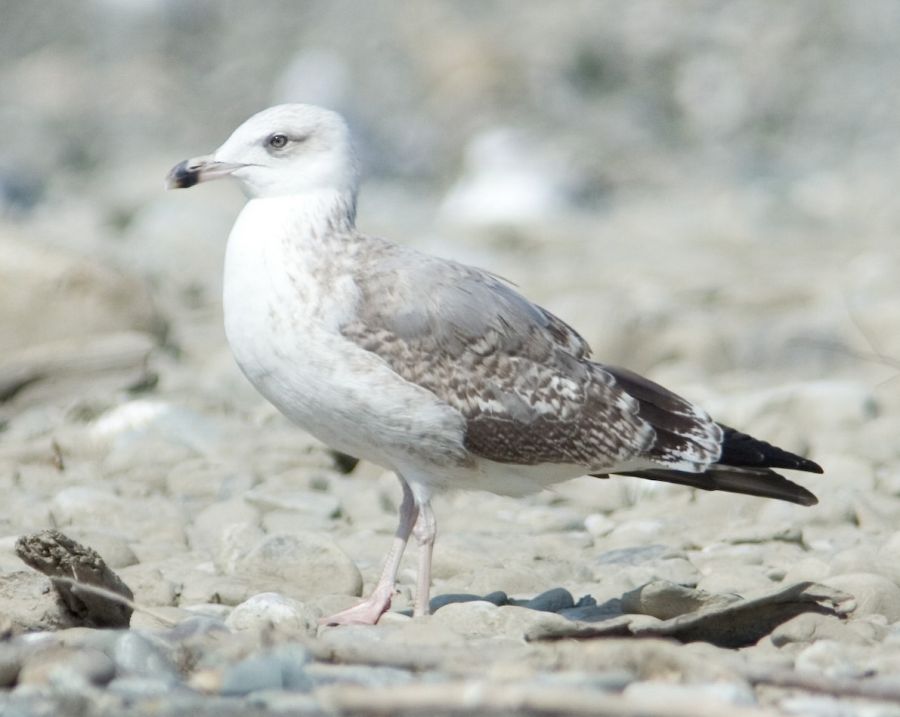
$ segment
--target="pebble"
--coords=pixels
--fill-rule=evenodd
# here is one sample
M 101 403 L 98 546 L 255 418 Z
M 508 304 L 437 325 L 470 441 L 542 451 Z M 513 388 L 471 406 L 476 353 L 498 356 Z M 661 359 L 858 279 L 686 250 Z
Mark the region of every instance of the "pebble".
M 14 684 L 20 671 L 23 657 L 21 650 L 17 649 L 7 642 L 0 642 L 0 688 L 8 687 Z
M 738 707 L 749 707 L 756 704 L 756 697 L 751 687 L 745 683 L 733 682 L 721 682 L 694 684 L 677 684 L 670 682 L 647 680 L 632 683 L 626 686 L 623 693 L 624 697 L 637 700 L 643 705 L 652 705 L 669 709 L 683 709 L 692 705 L 705 704 L 709 707 L 710 703 Z
M 212 553 L 218 550 L 221 542 L 223 532 L 231 525 L 240 524 L 258 525 L 260 517 L 258 511 L 241 497 L 238 497 L 212 503 L 192 517 L 191 523 L 187 530 L 189 544 L 193 550 Z
M 307 666 L 305 672 L 313 688 L 331 684 L 350 684 L 373 688 L 388 687 L 409 684 L 417 679 L 411 671 L 391 667 L 331 664 L 323 663 L 315 663 Z
M 158 677 L 127 676 L 114 678 L 105 688 L 112 694 L 130 701 L 157 700 L 171 695 L 173 691 L 187 690 L 187 688 L 175 683 L 171 679 Z
M 39 650 L 30 655 L 21 668 L 16 682 L 20 685 L 49 685 L 58 680 L 71 681 L 82 681 L 97 685 L 104 685 L 114 678 L 116 667 L 112 659 L 103 652 L 92 648 L 55 647 L 45 650 Z
M 432 616 L 432 621 L 451 630 L 456 633 L 469 639 L 484 637 L 503 637 L 521 639 L 527 635 L 536 635 L 547 629 L 558 629 L 569 628 L 569 621 L 558 615 L 509 605 L 500 607 L 483 601 L 448 604 Z
M 98 530 L 74 530 L 67 533 L 72 538 L 96 551 L 103 559 L 109 567 L 116 570 L 134 565 L 139 561 L 131 547 L 128 540 L 124 535 L 115 532 Z
M 279 534 L 266 536 L 252 547 L 247 554 L 236 561 L 232 572 L 259 584 L 260 588 L 276 588 L 288 596 L 301 600 L 306 597 L 326 593 L 333 593 L 360 596 L 362 591 L 362 576 L 350 557 L 327 535 L 307 532 L 289 534 Z
M 15 632 L 63 629 L 78 624 L 77 619 L 67 608 L 53 588 L 48 578 L 35 572 L 18 571 L 11 573 L 0 574 L 0 622 L 6 621 L 9 630 Z
M 338 517 L 341 511 L 340 500 L 333 494 L 324 492 L 287 489 L 279 486 L 270 486 L 262 485 L 245 493 L 244 498 L 249 504 L 254 506 L 264 513 L 272 511 L 285 511 L 294 514 L 296 524 L 302 525 L 308 517 L 331 519 Z
M 900 621 L 900 587 L 885 577 L 875 574 L 862 572 L 833 576 L 825 579 L 822 583 L 851 594 L 855 598 L 856 606 L 853 612 L 854 616 L 860 617 L 868 615 L 882 615 L 890 622 Z
M 173 581 L 165 577 L 160 567 L 146 563 L 141 563 L 119 569 L 117 573 L 132 591 L 136 603 L 147 607 L 158 606 L 174 606 L 181 588 Z
M 501 591 L 496 591 L 483 596 L 471 594 L 453 593 L 439 595 L 431 598 L 429 605 L 432 613 L 447 605 L 455 603 L 478 601 L 483 601 L 491 603 L 498 606 L 508 604 L 509 600 L 507 594 Z
M 563 588 L 554 588 L 538 595 L 531 599 L 524 602 L 521 606 L 533 610 L 555 613 L 575 606 L 575 602 L 571 593 L 567 590 Z
M 835 616 L 811 613 L 805 613 L 795 617 L 780 625 L 770 634 L 771 643 L 780 648 L 793 643 L 810 643 L 820 640 L 834 640 L 840 642 L 863 644 L 869 642 L 858 632 L 850 628 L 846 622 Z
M 133 631 L 127 631 L 114 644 L 113 657 L 118 675 L 155 678 L 175 682 L 180 679 L 179 670 L 162 648 L 147 638 Z
M 222 677 L 219 693 L 226 696 L 238 696 L 264 690 L 283 690 L 307 692 L 313 688 L 313 682 L 307 674 L 305 668 L 310 659 L 309 654 L 304 648 L 294 645 L 286 645 L 248 658 L 239 662 L 226 670 Z
M 317 630 L 318 620 L 322 613 L 298 601 L 276 593 L 269 592 L 255 595 L 235 607 L 225 621 L 226 626 L 235 631 L 251 630 L 258 631 L 271 627 L 286 634 L 295 633 L 314 636 Z
M 625 613 L 643 614 L 666 620 L 684 614 L 698 611 L 704 608 L 721 607 L 739 600 L 738 596 L 715 595 L 699 589 L 690 588 L 665 581 L 654 581 L 624 594 L 621 601 L 622 609 Z

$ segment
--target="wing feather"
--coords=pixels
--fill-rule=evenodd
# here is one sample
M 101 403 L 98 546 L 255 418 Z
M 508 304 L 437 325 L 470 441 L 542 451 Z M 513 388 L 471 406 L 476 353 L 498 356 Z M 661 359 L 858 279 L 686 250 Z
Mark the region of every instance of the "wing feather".
M 467 422 L 465 445 L 472 453 L 494 461 L 520 464 L 569 463 L 592 467 L 619 465 L 645 452 L 655 440 L 653 428 L 639 415 L 640 406 L 604 368 L 587 360 L 590 350 L 585 340 L 560 319 L 521 296 L 516 290 L 489 273 L 384 242 L 370 245 L 365 274 L 354 276 L 362 294 L 357 315 L 341 327 L 342 335 L 378 355 L 407 380 L 428 389 L 462 413 Z

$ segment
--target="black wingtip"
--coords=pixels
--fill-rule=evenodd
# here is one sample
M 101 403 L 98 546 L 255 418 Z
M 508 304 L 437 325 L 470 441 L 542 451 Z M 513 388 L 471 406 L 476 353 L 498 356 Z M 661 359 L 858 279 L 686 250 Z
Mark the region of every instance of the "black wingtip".
M 755 438 L 723 424 L 719 424 L 723 431 L 722 452 L 718 462 L 725 466 L 755 468 L 776 468 L 801 471 L 819 474 L 825 473 L 823 468 L 813 461 L 780 448 L 760 439 Z

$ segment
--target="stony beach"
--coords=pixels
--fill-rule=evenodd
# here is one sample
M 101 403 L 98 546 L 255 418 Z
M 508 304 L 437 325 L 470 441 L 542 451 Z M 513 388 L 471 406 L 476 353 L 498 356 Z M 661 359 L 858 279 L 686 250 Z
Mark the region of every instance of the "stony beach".
M 0 715 L 159 715 L 802 715 L 878 717 L 900 714 L 900 320 L 897 285 L 900 215 L 893 201 L 898 175 L 876 132 L 839 162 L 816 154 L 828 132 L 777 135 L 794 169 L 764 183 L 737 172 L 686 129 L 682 155 L 667 138 L 631 143 L 623 116 L 610 118 L 605 179 L 612 188 L 584 179 L 597 201 L 577 201 L 555 184 L 554 150 L 588 146 L 589 133 L 530 125 L 546 164 L 513 167 L 517 180 L 477 170 L 478 144 L 451 148 L 397 123 L 368 124 L 370 179 L 363 187 L 359 216 L 361 229 L 494 271 L 581 331 L 601 361 L 631 367 L 702 405 L 719 420 L 819 461 L 824 476 L 791 476 L 820 497 L 814 508 L 621 478 L 581 478 L 525 499 L 461 492 L 438 497 L 432 616 L 410 618 L 416 554 L 406 556 L 392 609 L 375 627 L 319 627 L 317 618 L 353 604 L 374 585 L 395 527 L 400 488 L 392 473 L 334 453 L 285 421 L 240 375 L 225 345 L 219 299 L 225 235 L 244 201 L 234 186 L 210 186 L 168 195 L 160 188 L 167 168 L 187 156 L 207 151 L 224 139 L 198 130 L 194 105 L 173 141 L 142 127 L 150 153 L 113 142 L 111 159 L 77 171 L 72 165 L 29 194 L 7 151 L 0 162 L 0 492 Z M 33 127 L 53 128 L 67 91 L 34 81 L 32 94 L 0 82 Z M 430 142 L 443 163 L 431 185 L 395 175 L 383 159 Z M 4 59 L 2 78 L 47 78 L 79 54 L 59 50 Z M 27 165 L 40 177 L 73 146 L 97 136 L 84 106 L 55 151 Z M 487 214 L 472 196 L 506 196 L 503 186 L 531 187 L 527 206 Z M 77 81 L 109 89 L 111 81 L 85 60 Z M 881 118 L 857 117 L 869 129 L 900 110 L 886 99 Z M 877 32 L 861 21 L 841 38 Z M 115 594 L 86 592 L 71 581 L 96 584 Z M 509 133 L 487 145 L 522 147 Z M 254 99 L 262 106 L 277 98 L 269 88 Z M 854 77 L 838 52 L 833 67 Z M 807 26 L 799 9 L 788 27 Z M 231 106 L 227 126 L 245 118 Z M 631 146 L 633 165 L 615 152 Z

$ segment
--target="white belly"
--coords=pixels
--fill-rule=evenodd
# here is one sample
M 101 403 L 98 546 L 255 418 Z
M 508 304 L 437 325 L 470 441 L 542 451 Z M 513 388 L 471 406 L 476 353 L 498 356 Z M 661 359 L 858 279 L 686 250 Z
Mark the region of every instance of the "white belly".
M 250 201 L 234 225 L 227 248 L 224 287 L 225 332 L 238 365 L 256 388 L 284 414 L 320 440 L 337 449 L 398 470 L 411 463 L 457 464 L 465 458 L 462 417 L 431 393 L 400 378 L 379 357 L 358 347 L 338 333 L 341 322 L 354 311 L 358 293 L 350 275 L 341 269 L 340 257 L 322 257 L 314 243 L 306 244 L 296 217 L 279 213 L 278 199 L 258 199 Z M 322 270 L 330 272 L 325 285 L 318 284 Z

